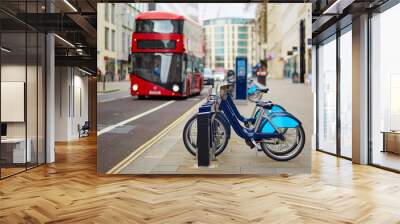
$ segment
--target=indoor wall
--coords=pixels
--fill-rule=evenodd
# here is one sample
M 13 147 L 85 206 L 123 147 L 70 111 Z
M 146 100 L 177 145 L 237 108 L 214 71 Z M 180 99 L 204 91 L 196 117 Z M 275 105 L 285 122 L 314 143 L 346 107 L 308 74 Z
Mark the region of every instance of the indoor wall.
M 56 126 L 55 141 L 70 141 L 79 138 L 79 134 L 78 127 L 83 125 L 88 119 L 88 108 L 89 104 L 88 91 L 88 77 L 76 67 L 56 67 L 55 87 L 55 124 Z

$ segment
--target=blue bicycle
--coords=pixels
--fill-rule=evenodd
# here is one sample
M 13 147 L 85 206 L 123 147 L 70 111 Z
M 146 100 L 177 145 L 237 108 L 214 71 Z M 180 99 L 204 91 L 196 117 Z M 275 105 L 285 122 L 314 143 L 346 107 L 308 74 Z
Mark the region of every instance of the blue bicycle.
M 214 120 L 215 134 L 216 138 L 215 141 L 217 145 L 215 154 L 217 156 L 223 152 L 228 142 L 225 136 L 229 139 L 231 134 L 229 122 L 223 113 L 224 112 L 220 111 L 216 113 Z M 197 114 L 189 119 L 184 128 L 183 136 L 184 143 L 186 147 L 191 154 L 195 156 L 197 152 L 196 146 L 197 138 Z M 248 128 L 255 124 L 257 118 L 260 114 L 260 109 L 255 105 L 251 117 L 245 117 L 241 115 L 233 101 L 232 95 L 232 91 L 229 91 L 227 97 L 227 102 L 231 107 L 237 118 L 241 122 Z M 248 94 L 250 102 L 255 102 L 261 99 L 263 95 L 269 91 L 268 87 L 263 89 L 256 87 L 258 86 L 254 85 L 248 88 Z M 272 111 L 285 111 L 285 109 L 278 105 L 274 105 Z M 210 93 L 209 99 L 213 98 L 213 99 L 218 97 Z M 228 130 L 227 135 L 221 130 Z
M 276 105 L 269 101 L 256 101 L 257 112 L 255 116 L 247 119 L 240 115 L 231 97 L 231 85 L 225 85 L 220 88 L 220 96 L 209 96 L 208 102 L 214 105 L 215 111 L 212 116 L 212 135 L 215 145 L 215 155 L 218 156 L 223 152 L 227 145 L 231 134 L 230 127 L 231 125 L 237 135 L 245 140 L 246 144 L 252 148 L 256 147 L 258 150 L 262 150 L 268 156 L 275 160 L 282 161 L 291 160 L 300 154 L 304 146 L 305 140 L 304 130 L 299 120 L 289 113 L 285 111 L 281 111 L 280 107 L 276 107 Z M 186 148 L 191 154 L 196 155 L 197 151 L 197 127 L 197 115 L 194 115 L 185 125 L 183 133 L 183 138 Z M 241 125 L 240 120 L 244 123 L 252 124 L 249 128 Z M 276 108 L 280 111 L 272 111 Z

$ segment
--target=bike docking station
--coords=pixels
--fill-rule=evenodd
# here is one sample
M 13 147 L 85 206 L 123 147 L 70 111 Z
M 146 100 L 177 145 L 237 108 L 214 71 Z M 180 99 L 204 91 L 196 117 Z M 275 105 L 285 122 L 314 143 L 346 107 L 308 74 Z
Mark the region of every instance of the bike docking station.
M 212 129 L 213 119 L 215 119 L 215 113 L 212 108 L 213 104 L 212 100 L 209 100 L 199 108 L 197 116 L 197 156 L 196 154 L 197 160 L 197 168 L 213 168 L 216 166 L 211 164 L 211 161 L 215 160 L 215 146 L 213 138 Z
M 242 57 L 238 56 L 240 57 L 236 57 L 236 62 L 235 67 L 236 71 L 235 84 L 235 103 L 242 104 L 247 104 L 247 57 Z

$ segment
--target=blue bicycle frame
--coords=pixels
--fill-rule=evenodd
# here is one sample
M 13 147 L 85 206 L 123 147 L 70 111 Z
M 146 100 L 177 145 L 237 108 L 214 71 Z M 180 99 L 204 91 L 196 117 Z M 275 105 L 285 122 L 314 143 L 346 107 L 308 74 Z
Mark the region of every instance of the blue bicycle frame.
M 262 119 L 260 124 L 257 128 L 257 130 L 243 127 L 239 122 L 239 120 L 229 102 L 229 98 L 227 96 L 226 99 L 221 99 L 219 107 L 223 112 L 229 122 L 230 126 L 232 126 L 237 135 L 244 139 L 249 141 L 253 140 L 257 141 L 265 139 L 270 139 L 275 138 L 284 139 L 284 136 L 276 129 L 281 128 L 293 128 L 301 125 L 301 122 L 294 116 L 287 112 L 273 112 L 269 114 L 270 119 L 260 118 L 258 119 Z
M 227 97 L 226 101 L 227 101 L 236 117 L 242 122 L 244 123 L 248 122 L 250 123 L 254 123 L 258 117 L 260 113 L 260 111 L 258 111 L 255 113 L 253 117 L 247 118 L 246 118 L 241 115 L 233 101 L 233 100 L 230 94 L 228 94 Z M 270 109 L 272 110 L 264 110 L 269 114 L 273 112 L 286 112 L 286 111 L 282 106 L 278 105 L 272 105 L 274 106 Z
M 227 102 L 230 106 L 231 107 L 233 112 L 237 118 L 238 119 L 242 122 L 244 123 L 247 122 L 254 123 L 256 120 L 257 119 L 253 117 L 249 118 L 246 118 L 241 115 L 233 101 L 233 100 L 229 93 L 227 96 L 227 100 L 226 100 Z
M 242 127 L 238 121 L 238 119 L 235 115 L 230 107 L 225 100 L 221 100 L 220 107 L 222 111 L 223 111 L 229 122 L 229 123 L 232 127 L 238 136 L 245 139 L 246 140 L 251 141 L 252 139 L 257 140 L 275 138 L 283 138 L 282 134 L 276 133 L 271 133 L 273 134 L 267 133 L 268 134 L 257 133 L 253 130 Z

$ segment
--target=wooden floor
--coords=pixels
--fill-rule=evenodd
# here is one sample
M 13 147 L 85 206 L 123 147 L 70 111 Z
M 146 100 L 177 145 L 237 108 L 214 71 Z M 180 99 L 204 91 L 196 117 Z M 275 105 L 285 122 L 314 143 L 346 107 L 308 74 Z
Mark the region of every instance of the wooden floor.
M 175 223 L 386 223 L 400 223 L 400 175 L 372 167 L 353 165 L 348 161 L 320 153 L 313 153 L 313 171 L 311 175 L 283 176 L 221 176 L 217 177 L 211 176 L 164 176 L 150 177 L 128 176 L 97 176 L 95 164 L 96 160 L 96 141 L 93 137 L 66 145 L 57 145 L 57 163 L 40 167 L 7 179 L 0 181 L 0 223 Z

